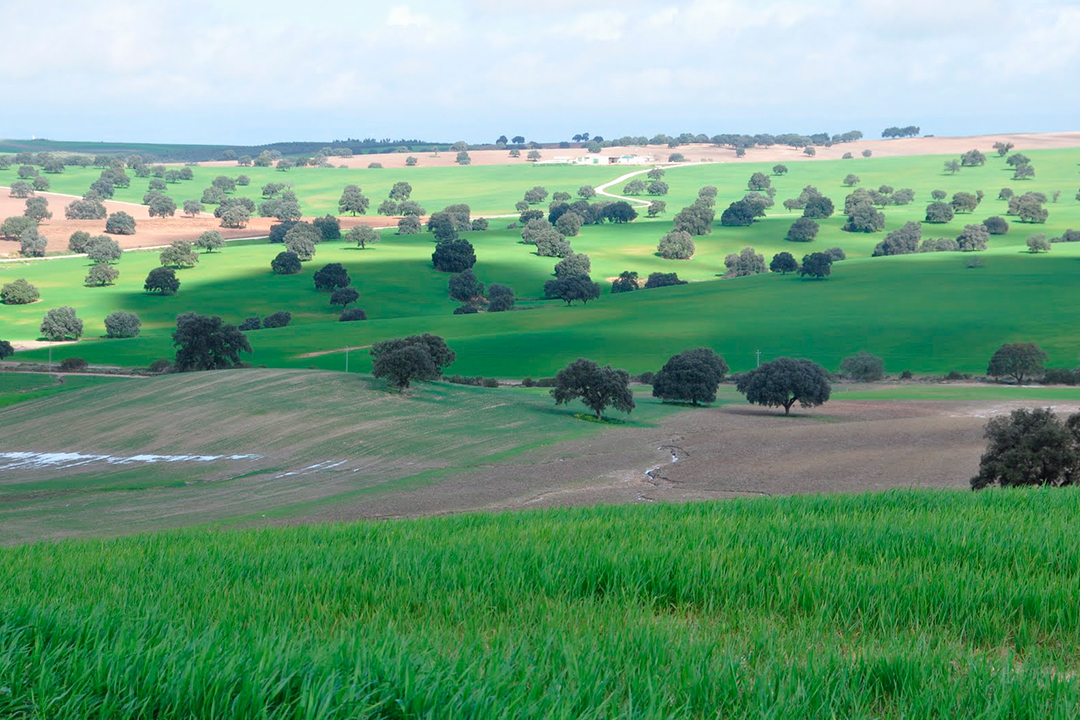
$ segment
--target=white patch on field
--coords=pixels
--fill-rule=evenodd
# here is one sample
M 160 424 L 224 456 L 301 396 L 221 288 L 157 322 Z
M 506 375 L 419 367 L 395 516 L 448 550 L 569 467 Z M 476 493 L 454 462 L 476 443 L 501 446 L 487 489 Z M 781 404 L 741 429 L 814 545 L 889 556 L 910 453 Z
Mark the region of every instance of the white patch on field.
M 138 463 L 149 464 L 183 462 L 210 462 L 218 460 L 239 460 L 256 459 L 261 456 L 252 454 L 216 455 L 169 455 L 143 454 L 125 457 L 108 455 L 92 455 L 75 452 L 41 452 L 23 451 L 21 452 L 0 452 L 0 461 L 8 460 L 7 464 L 0 464 L 0 471 L 14 469 L 30 469 L 50 467 L 69 468 L 95 463 L 118 464 L 129 464 Z

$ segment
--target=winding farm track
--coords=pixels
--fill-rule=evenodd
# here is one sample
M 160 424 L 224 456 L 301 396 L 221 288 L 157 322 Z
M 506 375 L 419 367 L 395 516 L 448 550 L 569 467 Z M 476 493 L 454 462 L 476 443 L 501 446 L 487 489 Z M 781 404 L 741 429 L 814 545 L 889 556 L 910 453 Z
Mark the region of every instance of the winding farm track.
M 627 202 L 640 207 L 647 207 L 651 201 L 616 194 L 607 192 L 607 188 L 639 175 L 646 174 L 655 168 L 666 170 L 703 165 L 722 164 L 722 162 L 712 161 L 697 162 L 674 164 L 654 164 L 653 166 L 625 174 L 595 188 L 597 194 L 613 199 Z

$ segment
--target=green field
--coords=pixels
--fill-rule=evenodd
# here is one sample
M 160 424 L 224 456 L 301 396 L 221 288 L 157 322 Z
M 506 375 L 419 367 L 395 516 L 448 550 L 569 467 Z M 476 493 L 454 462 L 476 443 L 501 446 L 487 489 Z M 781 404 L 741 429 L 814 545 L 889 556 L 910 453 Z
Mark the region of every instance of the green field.
M 80 258 L 0 266 L 0 283 L 24 276 L 43 290 L 42 303 L 0 310 L 0 338 L 34 340 L 44 309 L 67 303 L 77 308 L 87 324 L 85 341 L 53 350 L 57 359 L 73 354 L 101 364 L 143 365 L 171 354 L 168 335 L 176 314 L 190 310 L 219 314 L 231 321 L 284 309 L 294 313 L 293 327 L 251 333 L 255 365 L 341 369 L 343 353 L 308 355 L 428 330 L 446 336 L 460 356 L 452 372 L 508 377 L 549 375 L 577 356 L 590 356 L 637 372 L 657 369 L 669 355 L 690 346 L 707 344 L 723 354 L 734 370 L 748 369 L 760 348 L 765 359 L 787 354 L 810 357 L 834 370 L 842 358 L 864 348 L 884 358 L 889 372 L 984 372 L 989 355 L 1004 341 L 1035 341 L 1049 352 L 1052 366 L 1074 367 L 1080 343 L 1074 330 L 1080 320 L 1080 244 L 1056 244 L 1049 255 L 1031 256 L 1024 243 L 1034 231 L 1059 236 L 1066 228 L 1079 228 L 1080 149 L 1029 152 L 1038 173 L 1035 181 L 1011 182 L 1003 161 L 992 157 L 986 166 L 943 175 L 941 156 L 790 163 L 789 175 L 775 179 L 778 202 L 813 183 L 842 206 L 847 191 L 839 180 L 850 170 L 861 175 L 864 186 L 914 187 L 917 194 L 912 206 L 885 208 L 888 230 L 922 217 L 931 189 L 985 191 L 986 197 L 978 211 L 945 225 L 924 225 L 924 236 L 955 236 L 963 225 L 1006 210 L 996 198 L 1001 186 L 1063 193 L 1044 226 L 1013 223 L 1008 235 L 993 237 L 983 268 L 967 269 L 968 254 L 942 253 L 886 258 L 867 257 L 884 234 L 845 234 L 839 214 L 824 222 L 817 241 L 807 244 L 785 242 L 782 235 L 795 216 L 776 208 L 751 228 L 714 227 L 711 235 L 697 238 L 697 254 L 689 261 L 665 260 L 654 255 L 656 240 L 670 228 L 670 216 L 704 184 L 719 186 L 718 210 L 740 195 L 754 163 L 678 167 L 667 172 L 669 216 L 620 226 L 586 227 L 572 245 L 592 258 L 594 279 L 603 281 L 629 268 L 638 272 L 675 271 L 691 285 L 600 298 L 584 308 L 539 299 L 556 260 L 538 257 L 500 220 L 487 233 L 465 233 L 478 252 L 476 272 L 483 282 L 508 284 L 519 294 L 519 312 L 454 317 L 446 289 L 447 276 L 431 269 L 431 236 L 401 237 L 385 232 L 382 243 L 363 251 L 337 243 L 324 243 L 302 275 L 284 278 L 269 273 L 269 260 L 282 248 L 258 242 L 232 245 L 222 254 L 204 255 L 199 268 L 181 271 L 181 293 L 168 299 L 144 295 L 141 281 L 157 262 L 155 253 L 129 253 L 120 261 L 121 281 L 113 288 L 81 288 L 87 265 Z M 333 201 L 349 173 L 377 173 L 385 186 L 417 172 L 414 195 L 432 209 L 452 201 L 470 201 L 475 209 L 507 210 L 532 183 L 567 188 L 612 177 L 622 169 L 505 166 L 465 168 L 419 168 L 379 171 L 300 169 L 285 174 L 296 183 L 302 203 L 311 191 Z M 752 245 L 766 256 L 785 249 L 796 255 L 834 245 L 844 248 L 850 259 L 835 265 L 830 280 L 815 282 L 774 275 L 719 280 L 725 254 Z M 370 319 L 364 323 L 339 324 L 326 296 L 313 290 L 309 276 L 326 261 L 346 264 Z M 99 341 L 105 315 L 116 309 L 134 310 L 144 321 L 144 335 L 131 341 Z M 44 360 L 41 350 L 19 356 Z
M 1071 490 L 968 492 L 896 492 L 874 495 L 769 499 L 674 506 L 613 507 L 245 531 L 186 531 L 101 541 L 70 541 L 0 549 L 0 715 L 9 718 L 295 718 L 778 718 L 978 718 L 1066 720 L 1080 712 L 1078 669 L 1080 556 L 1074 534 L 1080 494 Z
M 345 185 L 357 184 L 372 202 L 368 215 L 375 215 L 378 205 L 387 198 L 395 182 L 406 180 L 413 186 L 412 197 L 431 213 L 451 203 L 467 202 L 475 213 L 512 213 L 516 202 L 522 199 L 524 192 L 535 185 L 543 185 L 552 193 L 560 190 L 575 193 L 582 184 L 598 185 L 634 169 L 622 167 L 618 168 L 536 165 L 522 160 L 521 164 L 466 167 L 423 167 L 424 153 L 418 153 L 421 165 L 411 168 L 370 169 L 366 168 L 295 168 L 285 173 L 272 167 L 192 167 L 194 179 L 167 186 L 167 193 L 181 206 L 184 200 L 201 198 L 203 190 L 219 175 L 234 177 L 243 174 L 251 177 L 251 185 L 236 188 L 235 196 L 252 198 L 257 203 L 262 202 L 261 189 L 267 183 L 288 183 L 293 186 L 306 216 L 338 214 L 338 202 Z M 100 175 L 101 169 L 69 167 L 63 173 L 47 176 L 51 184 L 50 191 L 81 196 Z M 130 188 L 118 188 L 113 200 L 140 203 L 148 188 L 148 179 L 132 177 Z M 13 165 L 7 170 L 0 170 L 0 185 L 6 186 L 17 179 L 17 167 Z

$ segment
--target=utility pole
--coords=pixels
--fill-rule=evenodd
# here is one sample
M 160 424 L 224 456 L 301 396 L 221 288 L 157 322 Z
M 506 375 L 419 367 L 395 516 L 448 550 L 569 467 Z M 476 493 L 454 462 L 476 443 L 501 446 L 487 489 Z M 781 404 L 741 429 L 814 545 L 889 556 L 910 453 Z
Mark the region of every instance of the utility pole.
M 760 361 L 761 353 L 760 349 L 758 349 L 754 352 L 756 352 L 756 367 L 760 367 Z

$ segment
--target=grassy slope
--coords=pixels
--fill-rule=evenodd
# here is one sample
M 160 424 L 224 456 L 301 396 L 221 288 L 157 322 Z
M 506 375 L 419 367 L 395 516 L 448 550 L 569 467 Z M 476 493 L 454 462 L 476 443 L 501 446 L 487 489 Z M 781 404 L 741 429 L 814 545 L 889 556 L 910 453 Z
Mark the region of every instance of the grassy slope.
M 511 460 L 532 449 L 603 432 L 603 426 L 570 417 L 585 410 L 580 404 L 556 408 L 547 391 L 493 390 L 445 384 L 423 384 L 403 396 L 386 393 L 384 385 L 364 376 L 286 370 L 239 370 L 126 380 L 0 409 L 0 451 L 70 452 L 117 455 L 260 455 L 253 460 L 143 464 L 92 463 L 69 470 L 21 470 L 0 472 L 0 543 L 82 533 L 118 533 L 274 515 L 284 517 L 308 511 L 314 506 L 343 508 L 356 499 L 437 483 L 467 469 Z M 621 418 L 628 427 L 645 427 L 678 409 L 641 394 L 635 413 Z M 310 469 L 319 463 L 337 465 L 314 473 Z M 65 385 L 75 383 L 93 378 L 66 378 Z
M 786 498 L 675 506 L 612 507 L 238 532 L 187 531 L 108 541 L 41 544 L 0 550 L 0 713 L 13 718 L 442 718 L 895 718 L 964 717 L 1054 720 L 1075 717 L 1080 705 L 1077 656 L 1080 555 L 1072 530 L 1080 502 L 1076 490 L 968 493 L 895 492 L 882 495 Z
M 12 339 L 34 338 L 44 307 L 72 303 L 88 322 L 88 337 L 101 333 L 104 315 L 121 307 L 141 314 L 146 335 L 134 341 L 87 343 L 58 351 L 99 361 L 141 364 L 169 354 L 167 331 L 177 313 L 192 309 L 220 314 L 233 321 L 287 307 L 295 314 L 297 327 L 252 335 L 256 363 L 339 368 L 342 357 L 303 358 L 303 354 L 411 332 L 433 330 L 453 340 L 461 358 L 454 371 L 505 376 L 548 374 L 578 355 L 593 355 L 637 371 L 655 368 L 671 353 L 693 344 L 708 344 L 723 352 L 735 369 L 747 369 L 759 348 L 767 356 L 802 354 L 834 367 L 844 355 L 866 348 L 886 358 L 889 370 L 980 372 L 993 348 L 1009 340 L 1034 340 L 1049 349 L 1053 364 L 1074 365 L 1080 342 L 1071 331 L 1078 320 L 1076 275 L 1080 246 L 1057 244 L 1049 256 L 1032 257 L 1023 251 L 1025 238 L 1035 230 L 1053 235 L 1080 224 L 1080 205 L 1074 198 L 1080 150 L 1032 152 L 1039 179 L 1030 183 L 1010 183 L 1001 159 L 953 176 L 941 174 L 941 156 L 793 163 L 789 175 L 775 180 L 779 199 L 795 195 L 804 184 L 815 184 L 841 204 L 847 190 L 838 181 L 849 169 L 860 174 L 866 187 L 888 182 L 917 189 L 917 202 L 904 208 L 886 208 L 889 229 L 921 216 L 931 189 L 982 189 L 988 194 L 978 212 L 943 226 L 925 226 L 926 236 L 955 235 L 963 225 L 1004 210 L 1004 203 L 994 200 L 1001 185 L 1064 192 L 1045 227 L 1014 225 L 1008 235 L 993 238 L 984 269 L 968 270 L 957 253 L 868 259 L 880 236 L 843 233 L 841 216 L 827 220 L 815 244 L 785 243 L 782 235 L 794 216 L 779 210 L 750 228 L 715 228 L 711 235 L 697 239 L 698 253 L 692 261 L 667 261 L 653 256 L 656 239 L 670 228 L 670 219 L 585 229 L 573 245 L 593 258 L 593 278 L 608 278 L 629 267 L 643 274 L 670 269 L 691 280 L 711 280 L 723 271 L 723 256 L 750 243 L 766 255 L 785 249 L 799 255 L 815 248 L 841 246 L 852 259 L 836 266 L 831 280 L 817 283 L 773 276 L 719 281 L 603 299 L 587 308 L 565 309 L 537 298 L 555 260 L 537 257 L 508 230 L 468 234 L 480 259 L 475 271 L 483 281 L 509 284 L 525 299 L 521 307 L 550 306 L 534 312 L 476 316 L 450 316 L 454 303 L 446 297 L 446 276 L 430 268 L 430 238 L 388 238 L 365 252 L 335 243 L 320 245 L 318 257 L 300 277 L 274 278 L 268 271 L 268 260 L 281 248 L 266 245 L 234 246 L 221 255 L 205 257 L 199 268 L 181 272 L 182 292 L 175 298 L 147 297 L 140 283 L 157 259 L 151 254 L 131 253 L 120 262 L 121 282 L 113 288 L 89 289 L 78 287 L 87 265 L 81 260 L 53 261 L 46 266 L 0 266 L 0 282 L 23 275 L 43 288 L 44 303 L 2 311 L 0 333 Z M 311 289 L 310 273 L 330 260 L 346 263 L 371 321 L 346 327 L 336 322 L 324 296 Z M 719 207 L 736 197 L 754 165 L 719 164 L 669 170 L 672 210 L 691 199 L 701 184 L 721 187 Z M 427 169 L 432 177 L 484 172 L 490 168 Z M 548 168 L 495 168 L 516 175 L 515 186 L 532 184 L 523 174 Z M 584 168 L 556 168 L 561 173 L 586 172 Z M 469 192 L 494 193 L 490 186 Z
M 299 168 L 284 173 L 271 168 L 247 167 L 193 167 L 194 179 L 168 186 L 167 191 L 181 206 L 184 200 L 201 198 L 203 190 L 219 175 L 235 177 L 243 173 L 251 178 L 250 186 L 237 188 L 235 195 L 262 202 L 261 189 L 267 183 L 289 183 L 293 185 L 306 215 L 338 214 L 338 199 L 346 185 L 357 184 L 373 202 L 368 214 L 375 215 L 376 207 L 387 198 L 394 182 L 406 180 L 414 187 L 412 197 L 432 213 L 450 203 L 467 202 L 475 213 L 511 213 L 525 191 L 538 183 L 552 192 L 562 190 L 574 194 L 583 183 L 597 185 L 630 171 L 624 168 L 554 166 L 538 166 L 528 162 L 512 165 L 465 167 L 423 167 L 424 155 L 420 155 L 421 163 L 418 167 L 389 169 Z M 100 174 L 100 169 L 71 167 L 60 174 L 48 175 L 52 192 L 82 195 Z M 140 203 L 148 187 L 148 179 L 132 178 L 131 187 L 117 189 L 114 200 Z M 18 177 L 15 165 L 0 174 L 0 185 L 8 185 Z

